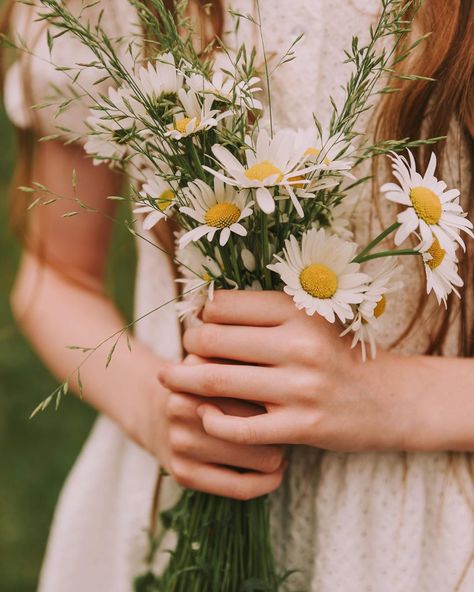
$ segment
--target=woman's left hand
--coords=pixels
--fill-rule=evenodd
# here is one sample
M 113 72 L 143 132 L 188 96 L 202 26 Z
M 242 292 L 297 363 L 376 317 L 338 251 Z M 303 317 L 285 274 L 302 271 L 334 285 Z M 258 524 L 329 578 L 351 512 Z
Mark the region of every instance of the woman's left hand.
M 386 373 L 384 359 L 392 355 L 381 351 L 377 360 L 363 363 L 358 349 L 350 350 L 350 338 L 340 338 L 341 327 L 318 316 L 310 317 L 303 311 L 298 311 L 290 297 L 281 292 L 217 291 L 213 301 L 208 301 L 202 314 L 203 324 L 186 330 L 183 343 L 188 352 L 207 359 L 206 363 L 192 366 L 181 364 L 171 365 L 159 373 L 162 383 L 173 391 L 212 397 L 230 397 L 258 402 L 266 408 L 267 413 L 246 418 L 227 415 L 214 405 L 203 404 L 199 409 L 205 431 L 212 436 L 232 442 L 250 444 L 304 444 L 331 450 L 351 451 L 404 449 L 405 436 L 410 427 L 412 413 L 411 404 L 403 405 L 403 396 L 397 392 Z

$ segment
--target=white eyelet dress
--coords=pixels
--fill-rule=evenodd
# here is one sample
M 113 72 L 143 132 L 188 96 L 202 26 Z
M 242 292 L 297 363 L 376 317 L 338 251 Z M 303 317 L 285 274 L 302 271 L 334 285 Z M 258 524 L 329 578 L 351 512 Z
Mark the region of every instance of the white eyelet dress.
M 285 568 L 299 570 L 289 580 L 287 590 L 294 592 L 474 592 L 474 464 L 472 455 L 441 453 L 331 453 L 305 447 L 294 447 L 284 483 L 271 497 L 274 544 L 278 559 Z M 40 592 L 131 592 L 131 581 L 142 569 L 158 468 L 156 460 L 128 439 L 110 419 L 99 417 L 63 489 L 52 526 L 39 588 Z M 341 88 L 349 76 L 350 66 L 344 63 L 343 49 L 349 46 L 354 33 L 365 39 L 381 5 L 378 0 L 261 0 L 263 30 L 268 53 L 284 53 L 301 31 L 306 35 L 297 47 L 297 58 L 275 72 L 272 95 L 273 113 L 277 126 L 302 127 L 310 123 L 313 110 L 325 125 L 330 115 L 329 95 L 340 104 L 343 94 Z M 171 264 L 160 252 L 139 239 L 139 256 L 136 287 L 136 317 L 175 297 L 175 286 Z M 404 261 L 404 290 L 389 300 L 380 342 L 387 346 L 403 332 L 416 308 L 420 286 L 416 282 L 419 272 L 411 261 Z M 136 336 L 160 355 L 176 360 L 181 356 L 180 331 L 173 306 L 168 306 L 137 325 Z M 21 128 L 33 125 L 21 81 L 19 64 L 15 64 L 7 77 L 6 106 L 14 123 Z M 33 59 L 31 83 L 35 103 L 47 94 L 47 87 L 59 74 L 46 64 Z M 397 348 L 405 353 L 422 353 L 428 343 L 431 307 L 412 333 Z M 107 25 L 119 31 L 135 19 L 126 0 L 105 0 Z M 87 60 L 87 51 L 66 35 L 60 38 L 52 56 L 64 65 Z M 365 241 L 370 228 L 378 227 L 363 189 L 354 216 L 356 238 Z M 453 161 L 451 185 L 467 187 L 466 168 Z M 163 505 L 169 504 L 179 491 L 168 477 L 159 496 Z M 37 113 L 43 133 L 54 133 L 55 122 L 47 111 Z M 254 13 L 252 0 L 236 0 L 231 3 L 235 10 Z M 17 26 L 23 32 L 31 17 L 25 17 L 26 6 L 18 7 Z M 454 353 L 458 326 L 451 329 L 446 354 Z M 46 35 L 37 35 L 37 53 L 47 56 Z M 240 32 L 250 42 L 256 35 L 248 22 Z M 62 115 L 76 122 L 85 118 L 73 109 Z

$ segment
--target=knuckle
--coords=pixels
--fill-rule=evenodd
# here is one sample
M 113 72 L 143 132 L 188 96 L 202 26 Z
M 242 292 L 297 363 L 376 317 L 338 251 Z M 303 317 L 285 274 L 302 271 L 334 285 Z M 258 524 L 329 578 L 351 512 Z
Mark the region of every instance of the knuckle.
M 169 435 L 169 443 L 170 447 L 173 452 L 181 454 L 185 454 L 191 450 L 192 450 L 193 446 L 192 438 L 188 431 L 181 428 L 170 428 Z
M 265 472 L 272 473 L 276 471 L 281 467 L 283 460 L 283 453 L 280 449 L 276 448 L 272 448 L 267 451 L 265 457 L 264 462 L 265 468 Z
M 315 364 L 321 356 L 321 349 L 319 345 L 319 340 L 313 336 L 311 338 L 304 336 L 299 336 L 294 338 L 292 345 L 293 350 L 301 363 L 306 366 L 314 366 Z
M 303 399 L 314 399 L 315 394 L 317 390 L 317 386 L 318 382 L 317 378 L 308 372 L 301 372 L 295 377 L 296 387 L 296 391 L 297 395 Z
M 284 470 L 282 469 L 273 474 L 271 477 L 271 482 L 270 480 L 268 491 L 265 493 L 269 493 L 277 489 L 281 484 L 283 480 L 284 474 Z
M 195 409 L 195 405 L 192 400 L 188 397 L 184 395 L 177 393 L 171 393 L 168 397 L 166 405 L 166 415 L 169 420 L 187 418 L 193 415 Z

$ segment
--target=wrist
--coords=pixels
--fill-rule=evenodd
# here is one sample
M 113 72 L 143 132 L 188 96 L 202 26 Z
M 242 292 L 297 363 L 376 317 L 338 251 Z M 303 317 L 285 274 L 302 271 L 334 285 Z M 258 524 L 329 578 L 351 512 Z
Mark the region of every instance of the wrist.
M 140 362 L 134 368 L 135 379 L 132 383 L 132 387 L 128 391 L 118 412 L 119 416 L 118 421 L 128 437 L 143 448 L 151 452 L 156 448 L 155 443 L 164 429 L 165 414 L 164 409 L 167 391 L 158 381 L 157 374 L 164 363 L 161 359 L 156 357 L 150 350 L 146 349 L 140 357 Z
M 377 428 L 377 449 L 388 451 L 411 451 L 424 449 L 427 440 L 425 432 L 421 428 L 427 428 L 426 424 L 423 420 L 423 397 L 418 396 L 420 391 L 417 358 L 382 350 L 378 350 L 376 359 L 362 363 L 363 384 L 369 389 L 372 399 L 377 405 L 379 420 Z

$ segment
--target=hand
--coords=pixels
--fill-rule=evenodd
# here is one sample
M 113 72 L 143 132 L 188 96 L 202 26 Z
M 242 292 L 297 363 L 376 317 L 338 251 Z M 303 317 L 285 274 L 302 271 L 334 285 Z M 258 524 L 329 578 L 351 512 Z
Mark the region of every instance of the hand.
M 146 427 L 142 432 L 141 444 L 157 457 L 168 472 L 183 486 L 213 494 L 244 500 L 263 495 L 270 492 L 278 487 L 282 479 L 284 466 L 283 449 L 278 446 L 252 445 L 231 443 L 207 434 L 203 429 L 202 422 L 197 410 L 205 401 L 203 397 L 162 390 L 159 397 L 155 397 L 155 408 L 147 411 Z M 228 417 L 235 416 L 249 417 L 264 412 L 261 407 L 251 403 L 228 399 L 211 398 L 215 408 L 224 411 Z M 187 367 L 203 362 L 194 356 L 189 356 L 182 364 Z M 230 467 L 237 467 L 246 471 L 239 472 Z
M 230 363 L 209 362 L 193 366 L 178 364 L 170 366 L 160 374 L 163 384 L 174 391 L 193 393 L 202 397 L 230 397 L 259 403 L 265 407 L 267 413 L 243 418 L 230 415 L 214 404 L 199 404 L 196 409 L 202 419 L 202 424 L 208 436 L 240 445 L 303 444 L 332 450 L 349 451 L 401 449 L 411 413 L 401 414 L 400 399 L 383 372 L 386 352 L 380 352 L 378 361 L 362 363 L 359 350 L 350 350 L 350 338 L 340 338 L 341 327 L 330 323 L 318 316 L 310 317 L 303 311 L 298 311 L 289 297 L 279 292 L 220 291 L 205 306 L 202 325 L 188 329 L 183 339 L 188 352 L 202 357 L 234 361 Z

